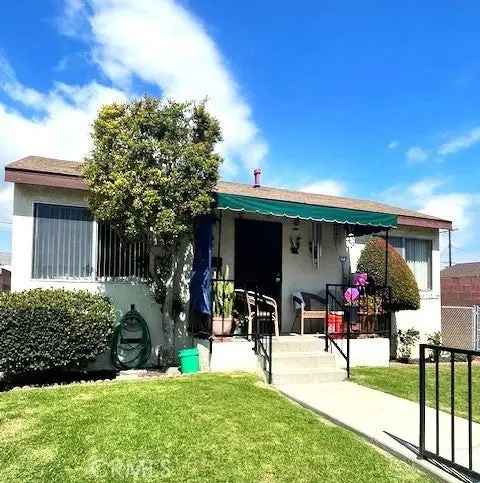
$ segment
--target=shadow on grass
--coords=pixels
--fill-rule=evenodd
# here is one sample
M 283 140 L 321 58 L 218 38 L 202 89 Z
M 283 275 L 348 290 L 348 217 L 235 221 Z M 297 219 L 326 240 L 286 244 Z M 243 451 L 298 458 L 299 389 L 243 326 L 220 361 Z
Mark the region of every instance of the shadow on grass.
M 476 483 L 480 481 L 480 474 L 469 470 L 446 459 L 429 452 L 427 452 L 426 457 L 423 459 L 450 475 L 465 483 Z M 386 431 L 384 433 L 405 447 L 417 456 L 418 459 L 421 459 L 420 454 L 419 447 L 410 442 L 405 440 Z

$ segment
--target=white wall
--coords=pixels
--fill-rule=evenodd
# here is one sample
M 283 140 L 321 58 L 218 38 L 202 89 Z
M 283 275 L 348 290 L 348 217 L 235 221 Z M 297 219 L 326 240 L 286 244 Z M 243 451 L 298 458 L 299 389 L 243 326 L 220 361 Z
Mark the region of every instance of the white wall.
M 262 216 L 244 215 L 244 218 L 278 222 L 282 223 L 282 289 L 281 330 L 285 332 L 291 332 L 294 316 L 292 300 L 292 294 L 298 291 L 302 291 L 314 293 L 325 292 L 326 283 L 341 283 L 342 274 L 339 257 L 346 255 L 343 227 L 338 232 L 337 244 L 335 245 L 334 224 L 322 223 L 322 254 L 320 258 L 320 267 L 318 271 L 313 269 L 309 243 L 311 239 L 311 222 L 299 222 L 299 231 L 294 234 L 301 237 L 301 244 L 299 254 L 292 254 L 290 250 L 290 238 L 294 224 L 294 220 Z M 241 215 L 231 212 L 224 212 L 222 218 L 221 256 L 224 264 L 229 266 L 229 277 L 234 279 L 235 273 L 234 261 L 235 247 L 235 219 Z M 218 222 L 214 234 L 213 255 L 217 256 Z
M 158 346 L 165 346 L 166 339 L 171 340 L 173 327 L 171 319 L 168 314 L 163 314 L 159 305 L 152 297 L 148 288 L 145 284 L 131 281 L 119 282 L 100 282 L 93 279 L 89 280 L 44 280 L 32 279 L 33 219 L 33 203 L 38 202 L 80 206 L 87 206 L 86 193 L 79 190 L 73 190 L 16 184 L 14 191 L 14 203 L 12 233 L 12 290 L 21 290 L 35 288 L 63 288 L 72 290 L 83 289 L 96 293 L 107 295 L 116 307 L 119 320 L 129 310 L 132 303 L 148 324 L 152 341 L 152 349 L 151 364 L 157 364 L 156 350 Z M 181 347 L 189 343 L 189 338 L 185 336 L 185 327 L 186 315 L 182 316 L 180 323 L 181 327 L 175 327 L 177 334 L 177 345 Z M 183 279 L 182 298 L 188 302 L 188 290 Z M 188 279 L 190 267 L 186 264 L 185 273 Z
M 416 311 L 402 311 L 395 314 L 393 318 L 393 330 L 415 328 L 420 332 L 420 342 L 425 342 L 428 335 L 441 330 L 440 265 L 439 233 L 438 229 L 421 228 L 402 226 L 390 232 L 391 236 L 400 237 L 407 237 L 427 239 L 432 241 L 432 286 L 431 290 L 420 290 L 420 309 Z M 355 248 L 351 251 L 351 260 L 352 270 L 355 271 L 358 260 L 368 238 L 369 237 L 358 238 Z M 412 357 L 418 357 L 418 348 L 412 353 Z
M 374 338 L 354 339 L 350 340 L 350 367 L 366 366 L 371 367 L 388 367 L 390 362 L 390 339 L 381 337 L 383 338 Z M 346 368 L 346 362 L 344 358 L 332 344 L 329 345 L 330 352 L 334 353 L 337 367 L 344 369 Z M 347 351 L 347 341 L 344 339 L 337 339 L 336 342 L 345 354 Z

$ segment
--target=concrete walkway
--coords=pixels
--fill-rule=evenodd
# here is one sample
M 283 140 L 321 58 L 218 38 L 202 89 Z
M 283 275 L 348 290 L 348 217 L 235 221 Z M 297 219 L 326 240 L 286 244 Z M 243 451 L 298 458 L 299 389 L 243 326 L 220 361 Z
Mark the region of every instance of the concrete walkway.
M 297 384 L 276 386 L 279 390 L 292 399 L 339 424 L 361 434 L 390 452 L 402 458 L 418 463 L 442 480 L 455 482 L 462 481 L 468 482 L 477 481 L 453 470 L 443 471 L 441 463 L 417 459 L 419 432 L 419 404 L 347 381 L 343 382 L 316 384 Z M 455 458 L 458 463 L 468 467 L 468 425 L 465 419 L 455 417 Z M 451 455 L 450 434 L 450 414 L 440 412 L 440 455 L 448 459 Z M 435 452 L 435 411 L 427 407 L 426 416 L 426 449 Z M 473 469 L 480 473 L 480 424 L 473 423 Z

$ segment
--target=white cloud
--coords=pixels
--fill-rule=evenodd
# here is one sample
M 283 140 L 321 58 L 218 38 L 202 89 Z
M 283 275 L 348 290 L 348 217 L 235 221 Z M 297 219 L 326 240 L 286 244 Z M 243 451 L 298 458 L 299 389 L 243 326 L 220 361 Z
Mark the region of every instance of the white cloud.
M 25 115 L 19 110 L 0 103 L 0 164 L 3 168 L 5 163 L 29 154 L 35 154 L 68 159 L 79 160 L 87 154 L 90 144 L 90 127 L 100 105 L 117 100 L 125 100 L 125 94 L 116 89 L 107 87 L 94 82 L 80 86 L 75 86 L 57 83 L 52 90 L 44 94 L 24 86 L 16 81 L 4 85 L 4 91 L 19 105 L 33 109 L 34 113 L 31 117 Z
M 341 196 L 345 195 L 346 191 L 346 187 L 344 183 L 334 180 L 322 180 L 304 186 L 300 188 L 300 191 L 311 193 L 322 194 L 336 196 Z
M 441 145 L 438 149 L 438 154 L 443 156 L 457 153 L 458 152 L 467 149 L 476 144 L 480 141 L 480 127 L 476 127 L 466 134 L 453 138 L 447 142 Z
M 69 85 L 54 81 L 51 90 L 42 92 L 23 84 L 16 79 L 14 71 L 6 60 L 0 56 L 0 88 L 9 98 L 9 102 L 0 102 L 0 170 L 9 161 L 31 154 L 35 154 L 74 160 L 83 158 L 89 150 L 91 124 L 102 104 L 132 97 L 134 81 L 140 79 L 148 86 L 161 91 L 168 98 L 179 99 L 208 100 L 208 108 L 221 122 L 224 140 L 219 150 L 226 159 L 225 171 L 233 173 L 240 163 L 249 168 L 260 165 L 268 152 L 268 147 L 253 120 L 251 110 L 214 42 L 203 25 L 184 8 L 172 0 L 65 0 L 64 15 L 56 21 L 60 32 L 65 35 L 78 37 L 85 42 L 91 56 L 112 83 L 113 87 L 101 83 L 93 78 L 83 85 Z M 11 189 L 0 185 L 0 209 L 11 205 Z
M 397 148 L 399 145 L 399 141 L 395 140 L 392 140 L 387 146 L 387 148 L 392 150 Z
M 480 260 L 480 250 L 477 243 L 480 238 L 480 195 L 474 193 L 450 191 L 445 190 L 446 181 L 431 178 L 421 180 L 409 185 L 397 185 L 384 192 L 382 197 L 389 203 L 399 206 L 407 207 L 433 216 L 452 221 L 454 230 L 452 237 L 452 245 L 454 249 L 454 262 Z M 442 258 L 446 260 L 447 239 L 440 237 L 441 244 Z
M 432 196 L 435 191 L 445 184 L 444 180 L 437 179 L 433 178 L 427 178 L 416 182 L 408 186 L 407 191 L 411 196 L 412 194 L 415 200 L 428 198 L 428 197 Z
M 412 163 L 418 163 L 423 162 L 427 160 L 429 156 L 428 152 L 424 149 L 418 146 L 413 146 L 407 150 L 406 155 L 407 161 L 411 162 Z
M 5 230 L 9 231 L 10 227 L 9 224 L 12 220 L 13 206 L 12 202 L 13 194 L 13 184 L 5 184 L 2 186 L 0 186 L 0 230 L 5 231 Z
M 74 160 L 80 160 L 87 154 L 90 146 L 90 127 L 100 105 L 117 100 L 125 100 L 125 95 L 121 91 L 93 82 L 80 86 L 75 86 L 58 83 L 49 92 L 43 93 L 25 86 L 16 80 L 14 74 L 5 59 L 0 58 L 0 89 L 8 95 L 14 106 L 0 103 L 0 171 L 3 179 L 3 168 L 6 163 L 30 154 L 35 154 Z M 12 213 L 13 185 L 0 182 L 0 219 L 10 221 Z M 32 112 L 30 116 L 25 115 L 21 109 L 27 108 Z M 9 225 L 1 224 L 0 229 L 9 230 Z
M 248 168 L 255 167 L 261 163 L 267 152 L 268 148 L 252 118 L 251 109 L 242 95 L 219 50 L 201 22 L 180 5 L 172 0 L 90 0 L 88 18 L 91 30 L 91 39 L 94 44 L 93 57 L 99 66 L 115 85 L 123 87 L 131 85 L 136 78 L 159 87 L 166 97 L 177 99 L 208 99 L 208 108 L 221 122 L 224 140 L 221 151 L 228 161 L 227 168 L 232 168 L 238 159 Z
M 88 40 L 88 26 L 86 5 L 84 0 L 64 0 L 64 8 L 61 16 L 56 19 L 57 27 L 62 34 L 71 37 L 79 37 L 84 40 Z

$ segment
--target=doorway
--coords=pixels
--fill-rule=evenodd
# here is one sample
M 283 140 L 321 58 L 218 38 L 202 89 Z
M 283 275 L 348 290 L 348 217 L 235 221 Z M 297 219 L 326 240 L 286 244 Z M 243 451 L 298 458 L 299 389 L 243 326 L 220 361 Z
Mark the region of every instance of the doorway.
M 282 224 L 277 222 L 268 222 L 253 220 L 235 219 L 235 283 L 237 288 L 252 290 L 258 289 L 262 294 L 275 298 L 279 313 L 281 309 L 282 273 Z

